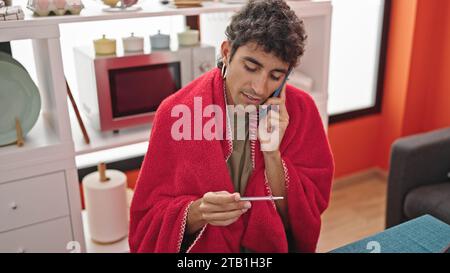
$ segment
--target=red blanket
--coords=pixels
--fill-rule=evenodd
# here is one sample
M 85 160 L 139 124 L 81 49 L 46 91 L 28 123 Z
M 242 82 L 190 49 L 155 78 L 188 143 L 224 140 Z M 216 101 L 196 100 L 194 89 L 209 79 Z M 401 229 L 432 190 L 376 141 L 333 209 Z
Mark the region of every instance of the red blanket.
M 141 168 L 131 208 L 129 240 L 131 252 L 179 252 L 181 248 L 189 205 L 209 191 L 222 191 L 235 192 L 227 168 L 226 161 L 232 152 L 231 140 L 174 140 L 171 135 L 171 126 L 179 117 L 172 117 L 171 112 L 174 105 L 184 104 L 193 111 L 194 97 L 202 97 L 203 108 L 210 104 L 220 105 L 225 114 L 225 103 L 223 81 L 219 69 L 213 69 L 165 100 L 158 109 L 153 125 L 148 150 Z M 293 236 L 295 250 L 299 252 L 315 252 L 321 225 L 321 214 L 328 205 L 334 165 L 330 149 L 318 111 L 312 99 L 307 93 L 288 85 L 286 89 L 286 106 L 290 117 L 289 124 L 280 147 L 285 173 L 288 207 L 289 229 Z M 225 227 L 205 225 L 197 235 L 195 240 L 188 248 L 187 252 L 240 252 L 241 246 L 256 252 L 288 252 L 288 246 L 285 228 L 273 202 L 253 202 L 252 208 L 234 223 Z M 245 196 L 259 196 L 271 194 L 269 185 L 265 175 L 263 154 L 260 150 L 259 142 L 256 140 L 251 142 L 254 168 L 246 189 Z M 212 118 L 202 118 L 203 125 Z M 223 134 L 227 133 L 224 121 Z

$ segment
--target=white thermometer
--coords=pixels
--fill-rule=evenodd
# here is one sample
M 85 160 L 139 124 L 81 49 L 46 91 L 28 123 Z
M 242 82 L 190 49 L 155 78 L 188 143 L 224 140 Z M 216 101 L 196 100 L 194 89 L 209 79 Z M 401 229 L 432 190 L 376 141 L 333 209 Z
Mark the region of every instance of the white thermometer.
M 280 200 L 284 199 L 284 197 L 270 196 L 261 196 L 257 197 L 242 197 L 238 200 L 243 201 L 265 201 L 276 200 Z

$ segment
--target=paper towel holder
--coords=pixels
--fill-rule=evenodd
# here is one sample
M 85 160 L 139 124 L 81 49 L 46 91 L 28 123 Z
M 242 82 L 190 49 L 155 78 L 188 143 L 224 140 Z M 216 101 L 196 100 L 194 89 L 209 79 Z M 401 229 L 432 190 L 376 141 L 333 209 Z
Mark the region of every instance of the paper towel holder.
M 106 176 L 106 164 L 103 162 L 102 162 L 97 165 L 99 166 L 97 166 L 100 178 L 101 183 L 102 182 L 106 182 L 110 180 L 110 178 Z

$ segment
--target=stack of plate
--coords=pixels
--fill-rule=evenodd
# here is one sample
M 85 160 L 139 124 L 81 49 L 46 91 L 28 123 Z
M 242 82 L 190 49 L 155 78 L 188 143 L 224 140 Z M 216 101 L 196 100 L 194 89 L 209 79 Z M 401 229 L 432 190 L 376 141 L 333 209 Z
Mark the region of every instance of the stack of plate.
M 41 98 L 37 87 L 24 67 L 16 60 L 6 53 L 0 52 L 0 146 L 13 143 L 17 140 L 16 125 L 16 117 L 20 121 L 23 137 L 29 132 L 37 121 L 41 107 Z
M 198 7 L 202 6 L 202 0 L 174 0 L 174 4 L 177 8 L 192 7 Z

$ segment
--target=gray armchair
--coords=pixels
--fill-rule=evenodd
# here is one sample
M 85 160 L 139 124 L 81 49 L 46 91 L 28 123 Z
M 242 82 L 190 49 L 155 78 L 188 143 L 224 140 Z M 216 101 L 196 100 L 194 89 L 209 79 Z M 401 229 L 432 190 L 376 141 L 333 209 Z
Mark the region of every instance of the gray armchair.
M 450 128 L 444 129 L 402 138 L 393 143 L 391 151 L 391 156 L 388 182 L 387 203 L 386 224 L 387 228 L 397 225 L 410 219 L 418 217 L 425 214 L 429 214 L 449 224 L 450 224 L 450 180 L 448 176 L 450 171 Z

